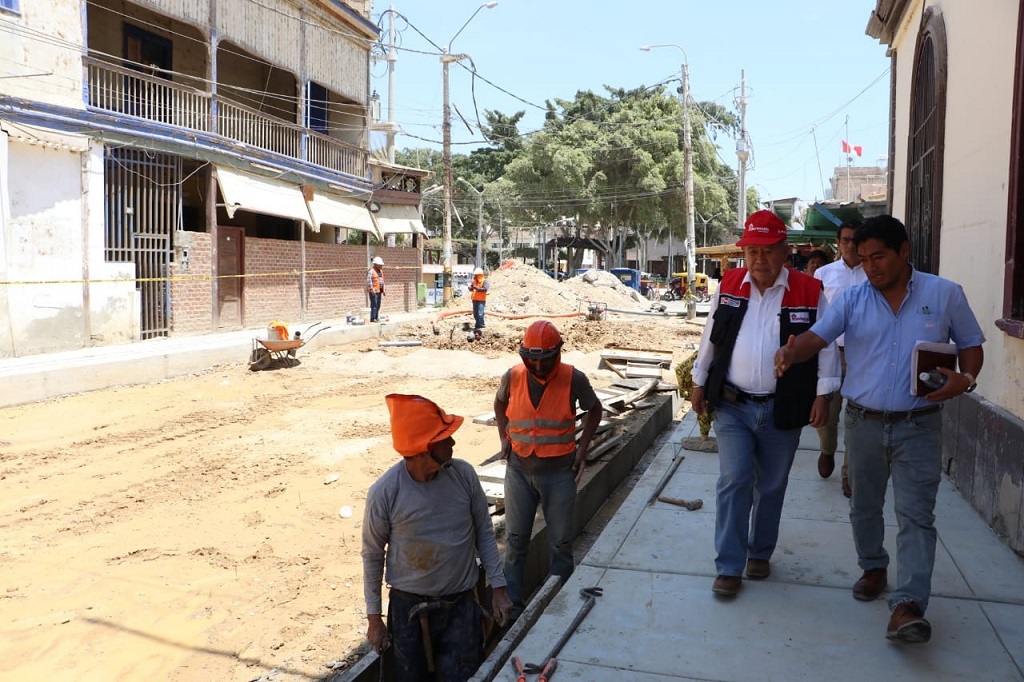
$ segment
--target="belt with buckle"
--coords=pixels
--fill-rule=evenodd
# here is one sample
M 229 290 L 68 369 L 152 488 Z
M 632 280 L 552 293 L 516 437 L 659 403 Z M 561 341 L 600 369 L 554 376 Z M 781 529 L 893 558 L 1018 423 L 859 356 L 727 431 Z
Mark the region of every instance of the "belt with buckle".
M 892 423 L 912 419 L 916 417 L 925 415 L 937 412 L 942 409 L 942 405 L 937 405 L 906 411 L 898 411 L 894 412 L 873 410 L 865 408 L 852 402 L 848 401 L 846 409 L 853 414 L 867 420 L 878 421 L 885 423 Z
M 727 402 L 738 403 L 751 402 L 757 404 L 763 404 L 775 398 L 775 393 L 765 394 L 751 394 L 735 387 L 728 386 L 724 386 L 722 390 L 722 396 Z

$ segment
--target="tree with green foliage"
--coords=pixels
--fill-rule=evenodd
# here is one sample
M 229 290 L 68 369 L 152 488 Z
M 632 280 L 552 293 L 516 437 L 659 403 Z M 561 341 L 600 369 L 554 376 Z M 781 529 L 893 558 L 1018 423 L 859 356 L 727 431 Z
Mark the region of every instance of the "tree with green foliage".
M 598 247 L 608 268 L 624 264 L 626 249 L 647 237 L 664 242 L 670 236 L 684 244 L 686 216 L 681 102 L 662 87 L 626 89 L 606 87 L 605 96 L 581 90 L 574 99 L 549 101 L 543 130 L 522 138 L 517 127 L 523 115 L 486 111 L 482 131 L 489 144 L 466 155 L 452 156 L 453 174 L 484 193 L 484 238 L 508 225 L 548 226 L 548 236 L 583 237 Z M 739 119 L 723 107 L 710 101 L 691 104 L 695 212 L 699 217 L 698 244 L 703 246 L 706 220 L 707 245 L 723 242 L 736 222 L 736 173 L 722 160 L 715 143 L 719 135 L 733 136 L 739 132 Z M 457 181 L 453 191 L 453 235 L 464 240 L 476 241 L 478 196 Z M 396 162 L 433 171 L 435 180 L 443 176 L 440 151 L 406 149 L 396 155 Z M 424 196 L 424 217 L 433 234 L 439 233 L 443 212 L 441 191 Z

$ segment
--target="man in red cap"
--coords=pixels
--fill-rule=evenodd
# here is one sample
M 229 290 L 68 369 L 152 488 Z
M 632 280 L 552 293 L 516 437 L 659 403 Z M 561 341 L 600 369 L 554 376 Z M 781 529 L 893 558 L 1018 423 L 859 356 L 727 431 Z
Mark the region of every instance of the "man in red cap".
M 370 487 L 365 508 L 361 552 L 364 568 L 364 591 L 368 623 L 367 639 L 379 654 L 393 640 L 396 678 L 403 681 L 434 680 L 437 673 L 443 680 L 466 680 L 475 673 L 482 659 L 482 613 L 474 590 L 478 580 L 477 554 L 492 588 L 492 612 L 499 625 L 507 622 L 511 608 L 486 498 L 473 466 L 463 460 L 453 459 L 454 433 L 463 423 L 463 417 L 447 414 L 433 402 L 420 396 L 391 394 L 385 398 L 390 414 L 393 446 L 404 457 Z M 390 586 L 387 625 L 382 616 L 381 579 L 385 579 Z
M 523 362 L 504 373 L 495 397 L 494 410 L 501 443 L 502 458 L 507 461 L 504 492 L 505 496 L 507 548 L 504 570 L 515 617 L 522 612 L 524 605 L 524 579 L 526 559 L 538 502 L 542 509 L 547 530 L 550 559 L 550 572 L 565 581 L 572 573 L 574 565 L 572 550 L 576 488 L 582 476 L 590 441 L 601 420 L 602 407 L 586 375 L 570 365 L 561 362 L 562 337 L 553 323 L 540 319 L 527 329 L 519 350 Z M 577 406 L 586 413 L 579 441 L 575 439 Z
M 749 215 L 739 245 L 743 248 L 746 267 L 726 271 L 713 302 L 692 373 L 693 385 L 691 402 L 698 415 L 714 409 L 720 464 L 718 484 L 715 540 L 717 576 L 711 590 L 729 598 L 738 594 L 744 573 L 749 579 L 762 580 L 770 576 L 770 560 L 775 549 L 788 479 L 803 425 L 821 426 L 827 416 L 829 395 L 840 387 L 840 370 L 834 344 L 817 353 L 776 381 L 774 374 L 774 352 L 794 333 L 798 334 L 814 325 L 826 305 L 820 281 L 787 266 L 786 225 L 771 211 L 762 210 Z

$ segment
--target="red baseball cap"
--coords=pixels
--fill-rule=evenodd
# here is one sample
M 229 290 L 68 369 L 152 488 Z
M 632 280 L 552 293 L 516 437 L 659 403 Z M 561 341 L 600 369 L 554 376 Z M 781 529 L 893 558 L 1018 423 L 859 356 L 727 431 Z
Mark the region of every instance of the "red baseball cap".
M 785 240 L 787 235 L 787 229 L 785 224 L 774 212 L 767 210 L 760 210 L 753 213 L 746 219 L 743 236 L 735 245 L 742 247 L 747 246 L 769 246 Z

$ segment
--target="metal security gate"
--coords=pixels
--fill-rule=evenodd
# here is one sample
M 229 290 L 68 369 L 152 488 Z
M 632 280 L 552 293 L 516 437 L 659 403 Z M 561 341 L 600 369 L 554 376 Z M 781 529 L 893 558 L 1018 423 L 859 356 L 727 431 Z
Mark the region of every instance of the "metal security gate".
M 134 262 L 136 272 L 136 287 L 140 294 L 140 333 L 143 340 L 169 334 L 170 291 L 168 277 L 173 248 L 172 235 L 182 222 L 181 159 L 171 155 L 130 148 L 106 149 L 105 164 L 105 259 L 109 262 Z

